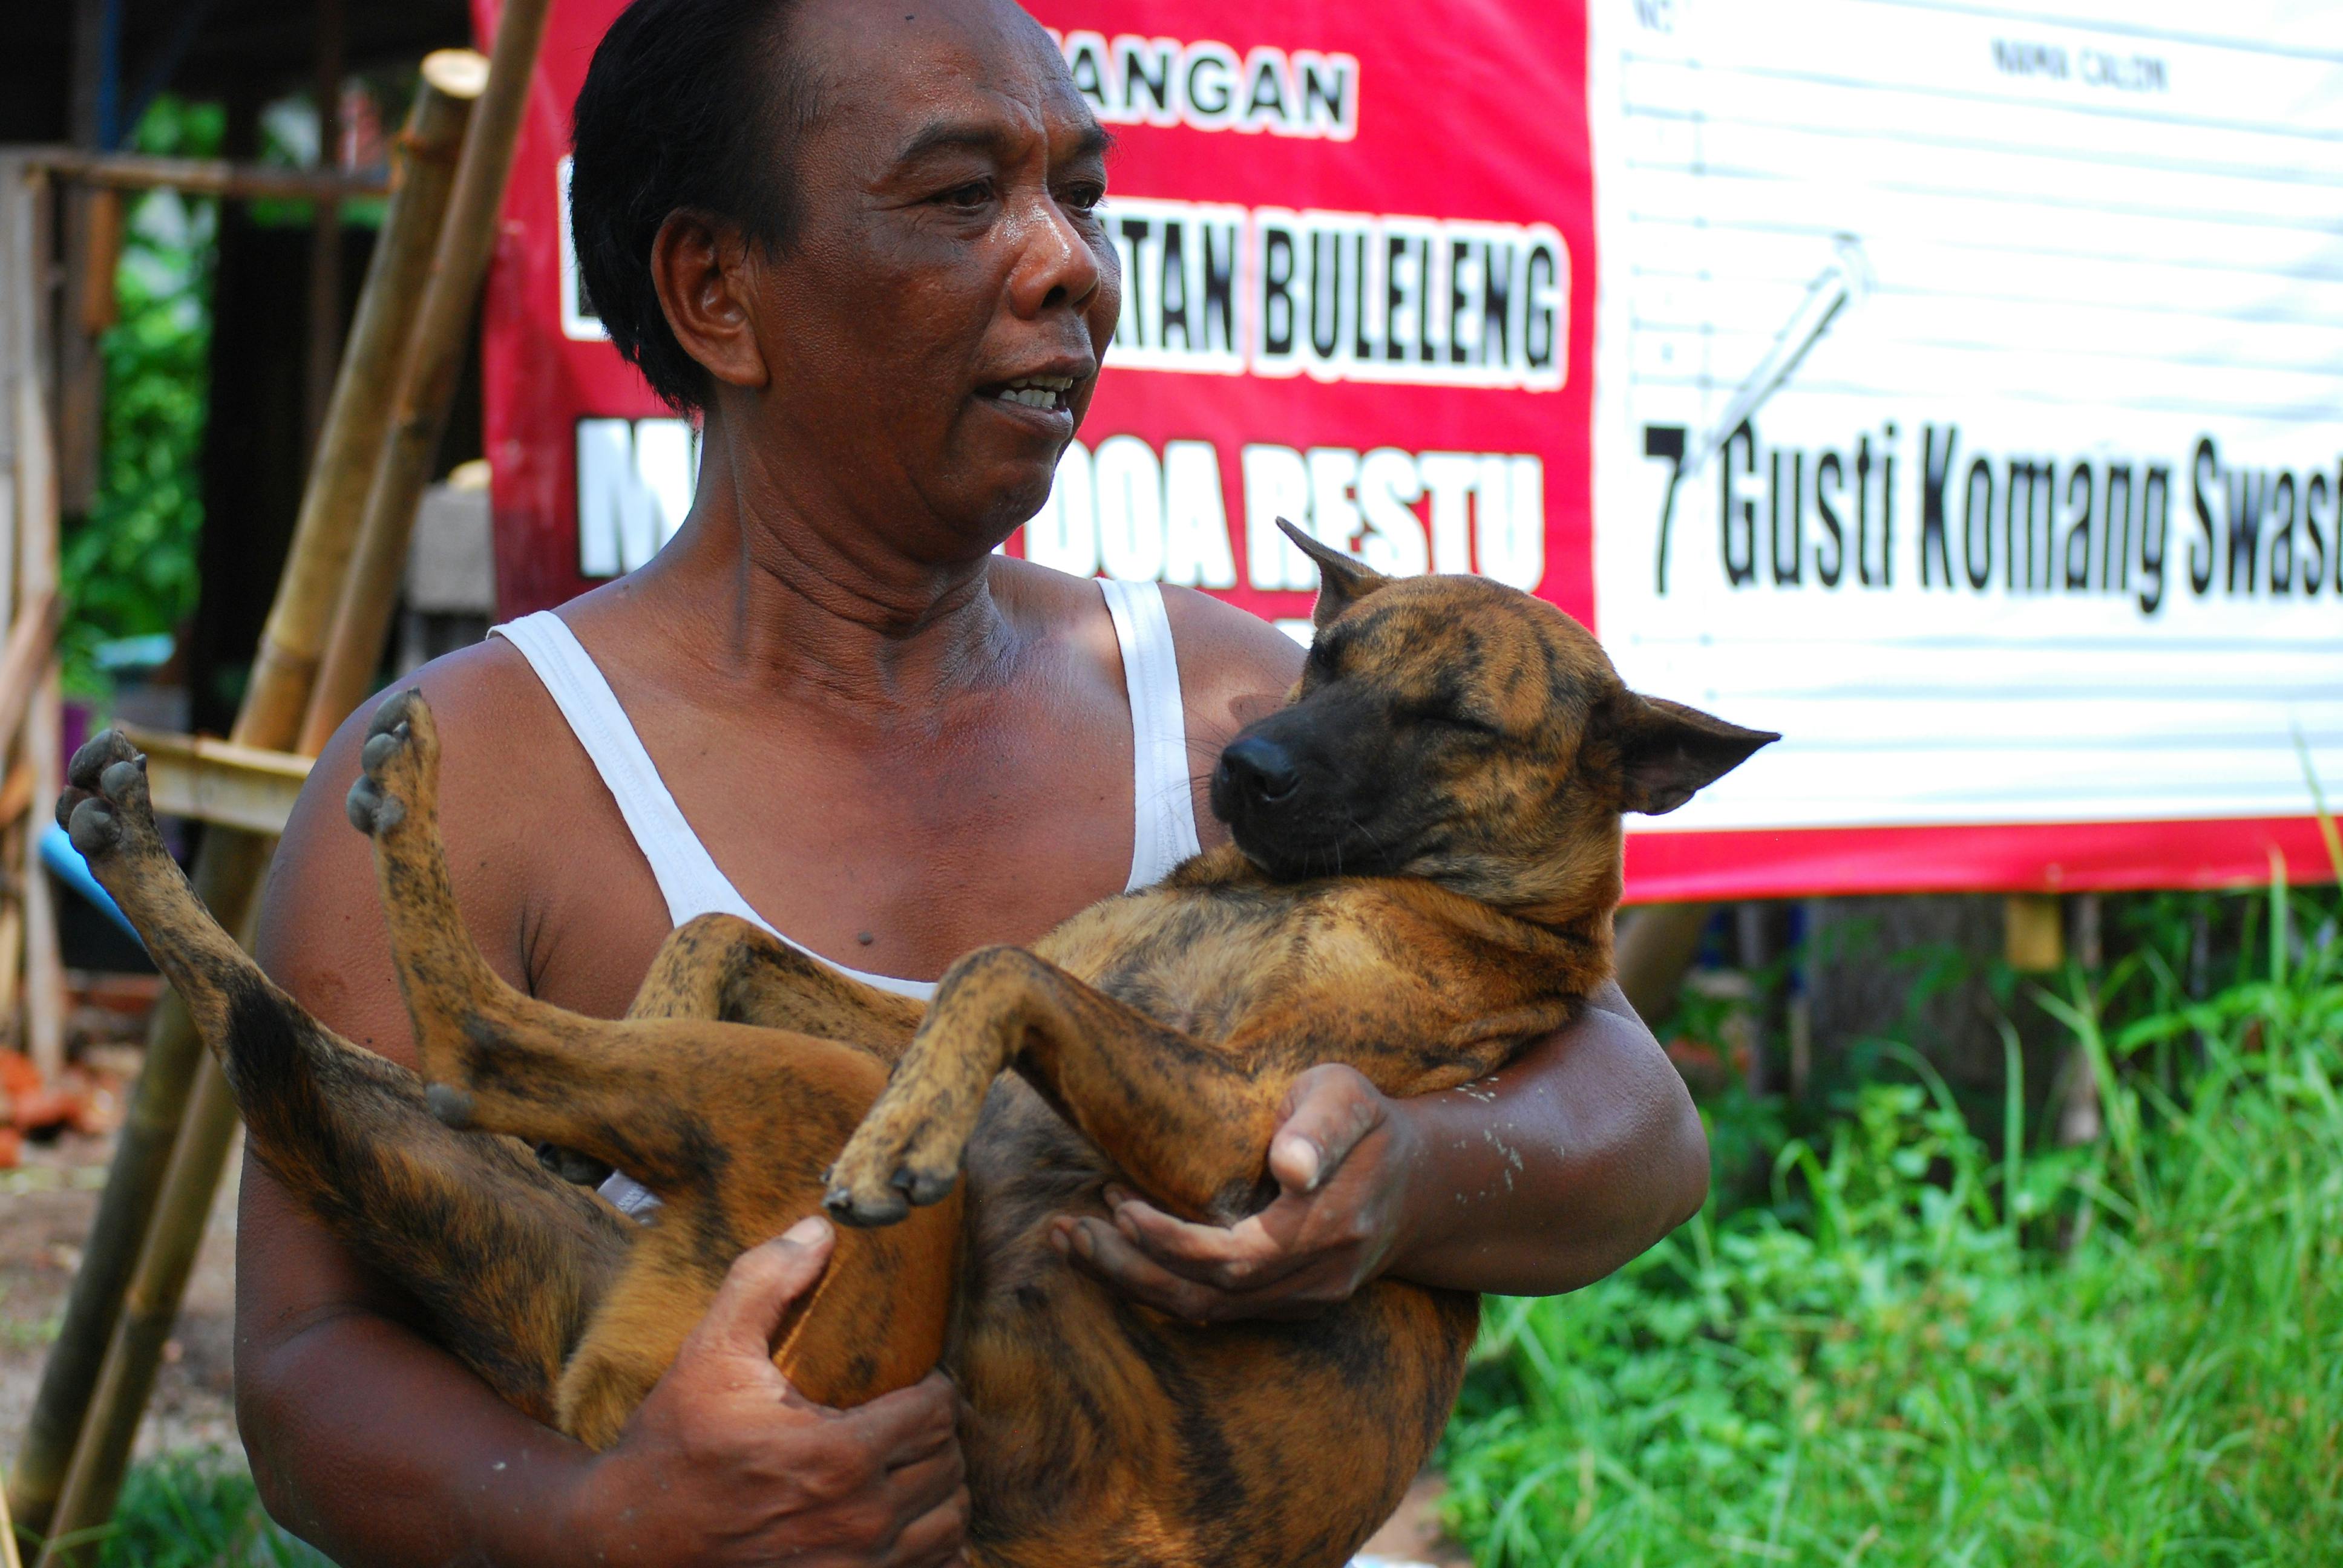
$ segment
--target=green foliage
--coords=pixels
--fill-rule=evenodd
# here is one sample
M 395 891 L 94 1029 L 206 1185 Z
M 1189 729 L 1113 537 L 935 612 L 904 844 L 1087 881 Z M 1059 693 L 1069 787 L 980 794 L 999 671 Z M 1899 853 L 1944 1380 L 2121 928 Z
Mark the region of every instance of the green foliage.
M 79 1546 L 96 1542 L 98 1568 L 332 1568 L 327 1559 L 275 1525 L 260 1508 L 256 1487 L 241 1463 L 216 1452 L 174 1453 L 131 1466 L 111 1524 L 60 1540 Z
M 80 695 L 104 695 L 109 686 L 94 656 L 99 642 L 174 631 L 195 607 L 201 522 L 200 457 L 207 411 L 211 278 L 216 249 L 216 204 L 155 191 L 138 199 L 128 214 L 116 286 L 120 317 L 101 341 L 107 386 L 98 494 L 89 516 L 72 521 L 62 542 L 60 568 L 67 608 L 62 637 L 66 683 Z M 165 95 L 142 118 L 136 142 L 142 152 L 195 156 L 216 153 L 224 129 L 218 106 L 184 103 Z
M 2099 1082 L 2108 1134 L 2088 1149 L 2051 1150 L 2026 1137 L 2016 1044 L 1998 1160 L 1917 1058 L 1905 1053 L 1907 1082 L 1868 1085 L 1825 1132 L 1779 1145 L 1774 1204 L 1705 1215 L 1618 1276 L 1568 1298 L 1491 1303 L 1480 1361 L 1444 1451 L 1453 1526 L 1483 1564 L 1966 1564 L 2326 1563 L 2343 1535 L 2343 962 L 2332 900 L 2293 896 L 2280 881 L 2237 935 L 2252 967 L 2195 996 L 2187 976 L 2207 967 L 2203 900 L 2151 905 L 2132 928 L 2141 945 L 2099 978 L 2075 973 L 2042 1003 L 2066 1026 Z

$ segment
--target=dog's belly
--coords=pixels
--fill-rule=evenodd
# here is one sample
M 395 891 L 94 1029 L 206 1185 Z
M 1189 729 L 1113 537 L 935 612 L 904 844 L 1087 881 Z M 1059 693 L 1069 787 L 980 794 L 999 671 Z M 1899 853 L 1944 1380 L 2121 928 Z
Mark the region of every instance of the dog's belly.
M 1105 993 L 1202 1043 L 1222 1042 L 1272 994 L 1295 984 L 1316 949 L 1339 930 L 1332 920 L 1313 919 L 1314 906 L 1332 903 L 1332 892 L 1322 886 L 1308 890 L 1268 886 L 1203 889 L 1159 887 L 1103 901 L 1051 931 L 1034 945 L 1035 953 Z
M 1115 1174 L 1110 1162 L 1021 1081 L 1005 1078 L 994 1091 L 967 1165 L 969 1242 L 951 1365 L 970 1402 L 963 1432 L 978 1559 L 989 1568 L 1145 1563 L 1163 1568 L 1330 1568 L 1345 1562 L 1396 1503 L 1435 1443 L 1453 1402 L 1477 1322 L 1477 1298 L 1383 1281 L 1311 1322 L 1191 1327 L 1134 1305 L 1071 1267 L 1048 1242 L 1050 1220 L 1064 1213 L 1104 1215 L 1101 1188 Z

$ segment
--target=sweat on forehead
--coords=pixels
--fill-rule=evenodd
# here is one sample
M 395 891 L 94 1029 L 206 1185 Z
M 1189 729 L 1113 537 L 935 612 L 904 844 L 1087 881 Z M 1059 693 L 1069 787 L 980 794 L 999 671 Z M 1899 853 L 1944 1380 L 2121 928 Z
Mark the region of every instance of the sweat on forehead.
M 997 93 L 1037 102 L 1044 96 L 1081 103 L 1061 55 L 1045 30 L 1011 0 L 803 0 L 794 25 L 799 45 L 840 87 L 839 105 L 919 117 L 940 96 L 960 92 Z

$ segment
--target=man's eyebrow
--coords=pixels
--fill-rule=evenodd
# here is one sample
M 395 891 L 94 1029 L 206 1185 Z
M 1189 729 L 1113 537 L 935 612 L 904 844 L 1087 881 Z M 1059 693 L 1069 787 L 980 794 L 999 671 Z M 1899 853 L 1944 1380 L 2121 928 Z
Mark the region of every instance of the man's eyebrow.
M 910 139 L 897 156 L 897 164 L 908 164 L 938 151 L 960 151 L 998 152 L 1010 138 L 1005 128 L 996 124 L 970 121 L 934 121 L 923 127 Z
M 913 135 L 895 158 L 897 166 L 909 165 L 936 152 L 960 151 L 998 154 L 1012 137 L 1008 128 L 994 122 L 942 120 L 930 123 Z M 1076 159 L 1093 157 L 1103 159 L 1113 150 L 1114 137 L 1094 119 L 1086 124 L 1071 156 Z

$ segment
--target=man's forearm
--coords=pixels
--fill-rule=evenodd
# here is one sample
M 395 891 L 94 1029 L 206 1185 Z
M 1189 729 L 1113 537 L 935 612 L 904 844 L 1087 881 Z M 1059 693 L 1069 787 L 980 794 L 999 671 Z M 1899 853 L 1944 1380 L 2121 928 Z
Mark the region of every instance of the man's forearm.
M 1652 1037 L 1611 986 L 1570 1027 L 1540 1041 L 1490 1081 L 1397 1102 L 1392 1110 L 1413 1151 L 1403 1230 L 1386 1271 L 1413 1282 L 1495 1293 L 1547 1295 L 1579 1288 L 1614 1271 L 1695 1212 L 1706 1194 L 1708 1161 L 1704 1132 L 1682 1081 Z
M 582 1447 L 511 1408 L 443 1352 L 393 1321 L 354 1311 L 304 1328 L 238 1366 L 238 1416 L 257 1482 L 271 1515 L 347 1568 L 393 1568 L 456 1563 L 523 1568 L 575 1562 L 574 1543 L 562 1539 L 591 1454 Z

